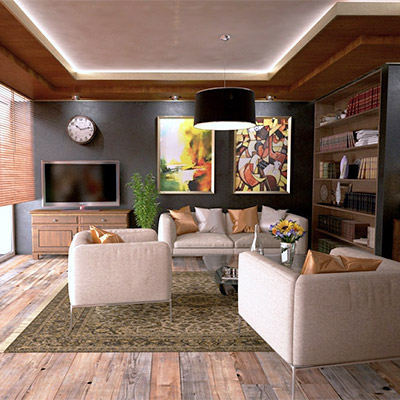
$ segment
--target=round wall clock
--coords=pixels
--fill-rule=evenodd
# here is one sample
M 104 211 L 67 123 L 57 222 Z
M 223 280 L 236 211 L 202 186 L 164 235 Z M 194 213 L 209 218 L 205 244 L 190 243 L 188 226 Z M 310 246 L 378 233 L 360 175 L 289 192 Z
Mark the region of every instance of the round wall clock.
M 328 199 L 329 191 L 327 185 L 323 184 L 322 184 L 320 188 L 320 193 L 319 191 L 320 197 L 320 198 L 324 203 Z
M 94 137 L 96 133 L 96 126 L 93 120 L 86 116 L 80 115 L 72 117 L 67 126 L 67 132 L 71 140 L 77 143 L 82 144 L 86 144 L 90 142 Z

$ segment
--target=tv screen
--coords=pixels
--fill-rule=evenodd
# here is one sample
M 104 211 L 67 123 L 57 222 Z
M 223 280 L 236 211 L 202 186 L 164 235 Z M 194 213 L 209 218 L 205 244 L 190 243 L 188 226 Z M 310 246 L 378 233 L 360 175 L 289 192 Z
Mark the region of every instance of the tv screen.
M 119 183 L 119 161 L 42 161 L 42 200 L 43 206 L 69 207 L 82 206 L 119 206 L 120 202 Z

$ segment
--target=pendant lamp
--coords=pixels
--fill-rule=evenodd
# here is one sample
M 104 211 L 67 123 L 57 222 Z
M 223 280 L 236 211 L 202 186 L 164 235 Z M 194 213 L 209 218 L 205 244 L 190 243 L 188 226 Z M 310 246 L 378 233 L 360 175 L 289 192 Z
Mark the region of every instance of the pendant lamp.
M 219 87 L 207 89 L 197 92 L 195 98 L 195 106 L 194 127 L 199 129 L 216 130 L 225 130 L 246 129 L 256 126 L 255 115 L 255 95 L 253 91 L 247 88 L 235 87 L 225 87 L 225 66 L 224 68 L 224 87 Z M 230 40 L 230 35 L 225 34 L 220 37 L 221 40 L 226 41 Z

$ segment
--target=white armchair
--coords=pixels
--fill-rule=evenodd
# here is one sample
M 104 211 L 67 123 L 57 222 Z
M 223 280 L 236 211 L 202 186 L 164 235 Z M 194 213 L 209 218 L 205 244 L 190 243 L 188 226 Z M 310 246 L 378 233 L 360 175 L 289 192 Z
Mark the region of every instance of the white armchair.
M 79 307 L 155 302 L 169 302 L 171 321 L 172 315 L 171 288 L 172 284 L 172 261 L 169 246 L 165 243 L 157 241 L 157 235 L 155 231 L 150 229 L 111 229 L 110 232 L 116 233 L 123 239 L 125 243 L 93 244 L 89 230 L 75 234 L 69 250 L 68 265 L 68 273 L 69 295 L 71 306 L 71 330 L 73 326 L 73 309 Z
M 400 263 L 385 258 L 376 271 L 319 274 L 315 275 L 304 275 L 282 266 L 258 254 L 247 252 L 239 255 L 239 280 L 238 284 L 239 314 L 292 368 L 292 399 L 294 399 L 295 379 L 297 369 L 352 363 L 368 362 L 376 360 L 400 358 Z M 347 248 L 335 248 L 332 253 L 361 258 L 382 258 L 360 251 Z

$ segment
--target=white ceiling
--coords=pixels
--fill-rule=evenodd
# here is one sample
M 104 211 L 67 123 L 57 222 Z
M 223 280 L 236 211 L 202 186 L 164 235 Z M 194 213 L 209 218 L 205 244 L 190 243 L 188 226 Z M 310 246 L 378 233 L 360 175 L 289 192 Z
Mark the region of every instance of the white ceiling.
M 5 4 L 56 56 L 70 72 L 88 79 L 101 78 L 104 73 L 109 78 L 116 73 L 135 73 L 137 77 L 147 77 L 153 74 L 193 73 L 197 76 L 215 73 L 222 74 L 225 64 L 227 73 L 267 74 L 272 71 L 307 33 L 337 2 L 333 0 L 287 0 L 273 1 L 233 0 L 31 0 L 6 0 Z M 222 33 L 228 33 L 232 36 L 230 42 L 222 42 L 219 38 Z M 358 2 L 359 9 L 369 2 Z

